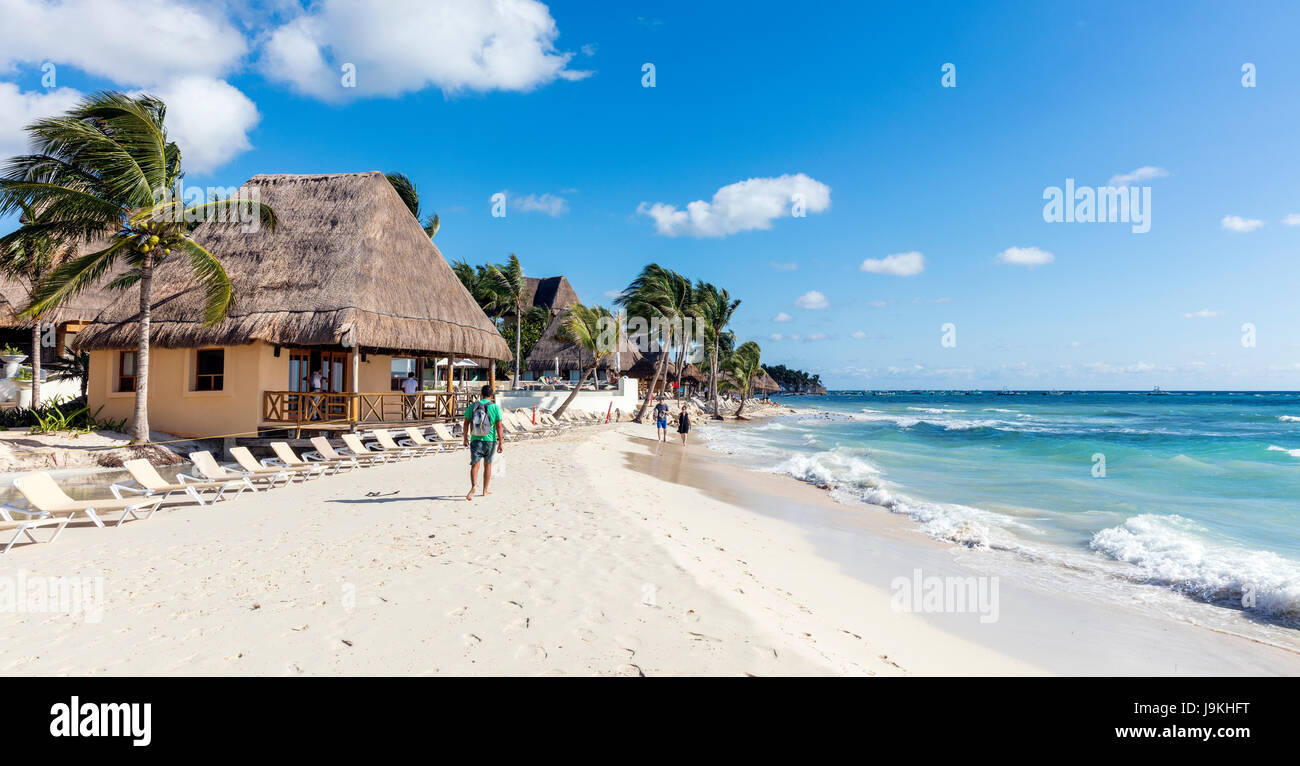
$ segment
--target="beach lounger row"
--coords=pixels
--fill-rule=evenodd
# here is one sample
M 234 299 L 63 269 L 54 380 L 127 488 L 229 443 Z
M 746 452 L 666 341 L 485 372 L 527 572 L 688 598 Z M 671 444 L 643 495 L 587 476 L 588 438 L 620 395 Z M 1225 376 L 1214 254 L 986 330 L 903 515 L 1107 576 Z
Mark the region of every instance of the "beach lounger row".
M 38 543 L 34 530 L 53 526 L 52 543 L 71 522 L 82 519 L 100 527 L 121 525 L 127 518 L 148 519 L 164 502 L 177 500 L 201 506 L 238 497 L 246 491 L 255 492 L 356 469 L 461 448 L 463 443 L 446 424 L 431 424 L 429 433 L 411 426 L 396 435 L 388 429 L 376 429 L 365 434 L 342 434 L 343 448 L 335 448 L 325 436 L 310 439 L 314 450 L 297 455 L 287 442 L 271 442 L 272 457 L 257 459 L 247 447 L 234 447 L 229 451 L 235 462 L 223 465 L 207 450 L 189 453 L 193 473 L 179 473 L 174 480 L 165 479 L 149 461 L 137 458 L 123 463 L 132 480 L 110 485 L 112 497 L 79 501 L 69 496 L 47 472 L 35 472 L 15 478 L 12 484 L 26 502 L 26 508 L 14 504 L 0 505 L 0 541 L 10 535 L 0 552 L 7 552 L 22 539 Z M 512 413 L 502 409 L 502 428 L 511 439 L 547 437 L 575 427 L 600 423 L 604 419 L 583 413 L 567 414 L 560 419 L 538 412 L 534 423 L 531 409 Z

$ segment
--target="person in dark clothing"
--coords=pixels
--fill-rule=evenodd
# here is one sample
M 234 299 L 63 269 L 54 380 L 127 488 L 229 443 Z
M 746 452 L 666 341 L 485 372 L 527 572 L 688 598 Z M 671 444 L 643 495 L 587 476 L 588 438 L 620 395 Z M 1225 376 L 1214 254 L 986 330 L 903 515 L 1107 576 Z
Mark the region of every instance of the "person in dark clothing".
M 691 425 L 689 416 L 684 406 L 680 410 L 678 416 L 678 426 L 677 430 L 680 435 L 683 446 L 686 446 L 687 438 Z

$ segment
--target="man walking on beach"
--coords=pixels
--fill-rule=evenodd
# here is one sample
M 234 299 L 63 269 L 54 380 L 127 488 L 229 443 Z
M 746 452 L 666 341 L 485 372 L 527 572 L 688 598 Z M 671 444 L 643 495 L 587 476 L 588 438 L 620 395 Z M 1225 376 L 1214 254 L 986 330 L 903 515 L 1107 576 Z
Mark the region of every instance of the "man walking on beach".
M 469 447 L 471 464 L 470 472 L 471 488 L 465 499 L 471 502 L 477 482 L 478 466 L 481 460 L 484 464 L 484 475 L 481 496 L 486 496 L 490 494 L 488 490 L 492 472 L 492 461 L 495 453 L 502 453 L 504 440 L 502 432 L 500 407 L 493 400 L 495 393 L 491 385 L 483 385 L 480 400 L 471 404 L 464 413 L 463 432 L 463 444 Z
M 666 442 L 668 419 L 670 409 L 661 395 L 654 409 L 656 420 L 657 436 L 660 441 Z

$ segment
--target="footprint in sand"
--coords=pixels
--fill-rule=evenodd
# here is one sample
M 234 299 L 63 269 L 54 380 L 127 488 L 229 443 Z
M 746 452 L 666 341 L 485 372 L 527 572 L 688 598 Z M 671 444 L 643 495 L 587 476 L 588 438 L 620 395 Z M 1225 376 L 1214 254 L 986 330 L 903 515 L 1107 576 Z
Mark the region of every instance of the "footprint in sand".
M 621 664 L 615 671 L 616 675 L 624 677 L 644 677 L 644 674 L 638 666 L 633 664 Z
M 594 642 L 598 637 L 594 632 L 584 628 L 578 628 L 573 631 L 573 633 L 576 637 L 581 640 L 588 643 Z
M 464 618 L 468 610 L 468 606 L 461 606 L 446 613 L 446 617 L 450 619 L 459 620 Z
M 472 633 L 467 633 L 462 635 L 462 641 L 468 646 L 474 646 L 481 642 L 481 639 L 476 635 Z
M 530 623 L 530 618 L 526 617 L 522 617 L 508 623 L 503 629 L 503 632 L 507 634 L 515 634 L 527 629 Z
M 493 585 L 484 583 L 476 588 L 476 592 L 483 596 L 486 596 L 492 593 L 493 589 Z
M 525 645 L 518 648 L 515 654 L 516 659 L 537 662 L 541 662 L 547 658 L 547 653 L 543 647 L 539 645 L 534 644 L 532 645 Z

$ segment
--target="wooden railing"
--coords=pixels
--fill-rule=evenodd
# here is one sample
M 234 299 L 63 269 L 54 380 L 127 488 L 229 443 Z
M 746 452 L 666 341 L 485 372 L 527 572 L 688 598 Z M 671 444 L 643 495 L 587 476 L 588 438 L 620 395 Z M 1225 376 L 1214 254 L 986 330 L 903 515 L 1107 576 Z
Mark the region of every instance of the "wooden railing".
M 312 423 L 343 425 L 432 421 L 450 421 L 460 419 L 472 398 L 469 393 L 420 392 L 408 395 L 400 392 L 368 393 L 335 392 L 325 393 L 279 391 L 264 391 L 262 406 L 262 418 L 263 422 L 309 427 Z

